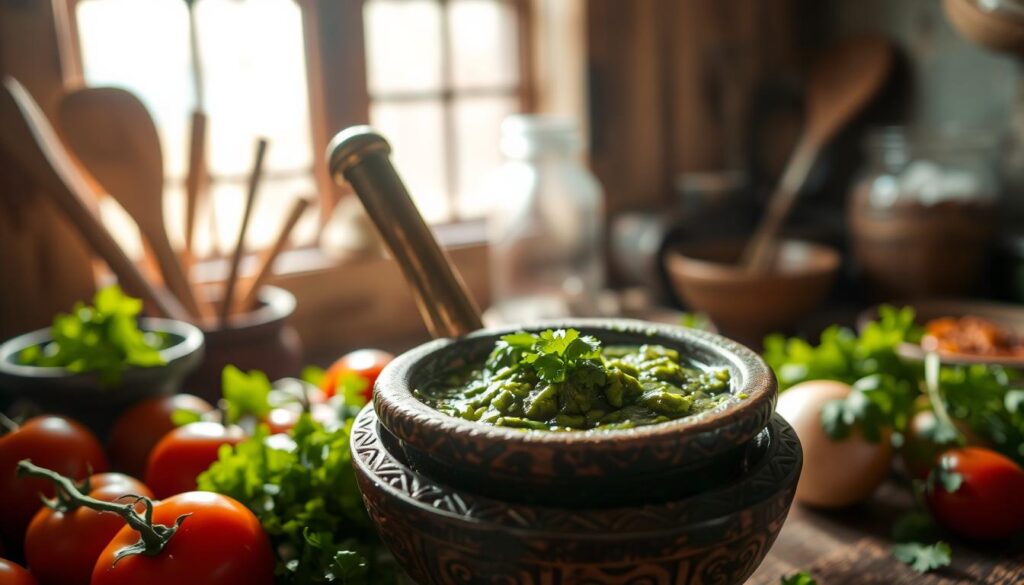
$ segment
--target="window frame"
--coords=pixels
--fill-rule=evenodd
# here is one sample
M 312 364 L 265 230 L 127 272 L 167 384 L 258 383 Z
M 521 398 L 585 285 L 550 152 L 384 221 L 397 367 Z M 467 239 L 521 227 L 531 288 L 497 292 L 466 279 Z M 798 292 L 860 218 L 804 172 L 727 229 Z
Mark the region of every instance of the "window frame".
M 370 103 L 430 98 L 441 99 L 444 111 L 444 141 L 446 152 L 454 152 L 456 140 L 452 109 L 456 96 L 473 95 L 473 91 L 452 89 L 448 74 L 443 77 L 443 86 L 439 92 L 426 92 L 371 96 L 367 77 L 364 11 L 365 2 L 378 0 L 291 0 L 299 6 L 302 18 L 313 157 L 325 152 L 334 133 L 350 126 L 370 123 Z M 489 0 L 513 6 L 517 18 L 518 82 L 499 92 L 487 90 L 479 95 L 515 95 L 518 99 L 521 112 L 532 112 L 536 105 L 532 42 L 532 17 L 531 0 Z M 84 75 L 76 7 L 81 0 L 62 0 L 65 16 L 58 25 L 64 29 L 58 37 L 64 40 L 60 47 L 67 85 L 84 85 Z M 321 227 L 325 225 L 340 198 L 352 192 L 348 185 L 336 185 L 325 166 L 314 159 L 313 176 L 320 208 Z M 455 0 L 431 0 L 442 5 L 442 57 L 447 65 L 451 60 L 450 39 L 447 29 L 447 5 Z M 453 188 L 457 183 L 457 164 L 450 155 L 445 172 L 449 203 L 458 197 Z M 442 223 L 459 223 L 465 220 L 454 205 L 450 220 Z

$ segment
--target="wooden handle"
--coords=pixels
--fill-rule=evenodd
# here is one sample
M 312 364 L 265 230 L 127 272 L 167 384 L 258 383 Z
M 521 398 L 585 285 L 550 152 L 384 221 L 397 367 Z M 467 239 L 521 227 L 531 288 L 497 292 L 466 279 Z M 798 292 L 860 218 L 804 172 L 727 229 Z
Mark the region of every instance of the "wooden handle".
M 364 125 L 346 129 L 335 136 L 328 149 L 328 167 L 336 182 L 347 181 L 353 187 L 413 289 L 420 312 L 430 333 L 435 337 L 455 337 L 482 328 L 480 313 L 470 297 L 465 285 L 417 209 L 408 192 L 389 159 L 390 146 L 384 138 Z
M 765 214 L 745 248 L 741 257 L 741 265 L 749 272 L 763 272 L 770 271 L 774 265 L 778 234 L 795 203 L 802 187 L 816 159 L 819 149 L 816 142 L 802 141 L 797 147 L 776 189 L 771 197 Z
M 161 314 L 179 320 L 187 320 L 187 313 L 173 297 L 159 292 L 146 280 L 90 209 L 87 202 L 92 196 L 86 181 L 72 161 L 44 115 L 27 91 L 14 78 L 6 77 L 2 80 L 4 89 L 0 98 L 0 142 L 9 155 L 17 161 L 78 229 L 95 252 L 106 261 L 126 291 L 141 298 Z
M 197 110 L 192 112 L 190 131 L 190 137 L 189 160 L 185 186 L 186 190 L 185 237 L 186 266 L 190 265 L 193 257 L 195 222 L 200 191 L 205 178 L 206 169 L 205 164 L 206 128 L 207 118 L 202 111 Z
M 239 311 L 243 312 L 251 310 L 255 307 L 259 290 L 271 273 L 274 262 L 287 245 L 291 234 L 295 226 L 310 204 L 309 200 L 305 198 L 299 198 L 294 201 L 288 216 L 281 228 L 271 248 L 263 255 L 256 275 L 247 288 L 239 295 L 242 299 L 236 306 Z
M 268 142 L 265 138 L 259 138 L 257 145 L 253 168 L 249 178 L 248 190 L 242 222 L 239 231 L 238 237 L 231 261 L 228 278 L 225 284 L 223 297 L 221 301 L 219 316 L 219 321 L 222 327 L 226 325 L 231 309 L 235 301 L 234 296 L 238 278 L 238 273 L 241 260 L 244 253 L 244 244 L 259 184 L 262 174 L 262 169 Z

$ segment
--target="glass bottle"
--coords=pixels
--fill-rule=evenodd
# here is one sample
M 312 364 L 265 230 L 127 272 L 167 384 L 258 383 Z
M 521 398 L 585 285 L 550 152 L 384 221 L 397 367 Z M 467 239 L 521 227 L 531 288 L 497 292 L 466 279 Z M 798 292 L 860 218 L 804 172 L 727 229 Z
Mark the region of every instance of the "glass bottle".
M 571 120 L 546 116 L 518 115 L 507 118 L 502 125 L 501 149 L 507 161 L 489 179 L 487 193 L 492 202 L 488 223 L 492 293 L 492 306 L 487 315 L 488 321 L 506 323 L 533 321 L 539 319 L 597 314 L 597 298 L 604 284 L 604 219 L 603 194 L 599 183 L 580 161 L 581 144 L 578 129 Z

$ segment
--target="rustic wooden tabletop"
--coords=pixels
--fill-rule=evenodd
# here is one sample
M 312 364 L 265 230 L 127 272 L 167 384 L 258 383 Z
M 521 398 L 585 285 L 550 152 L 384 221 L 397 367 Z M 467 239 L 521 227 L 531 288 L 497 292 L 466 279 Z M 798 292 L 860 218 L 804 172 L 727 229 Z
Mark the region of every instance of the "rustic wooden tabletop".
M 951 567 L 921 576 L 891 556 L 891 528 L 894 521 L 913 507 L 913 498 L 909 489 L 895 481 L 889 481 L 881 487 L 869 501 L 843 511 L 817 511 L 795 504 L 777 541 L 766 559 L 749 581 L 748 585 L 777 585 L 781 576 L 791 574 L 801 570 L 808 571 L 820 585 L 881 585 L 912 584 L 945 585 L 972 583 L 1007 585 L 1024 583 L 1024 537 L 1010 542 L 981 544 L 950 540 L 953 550 Z

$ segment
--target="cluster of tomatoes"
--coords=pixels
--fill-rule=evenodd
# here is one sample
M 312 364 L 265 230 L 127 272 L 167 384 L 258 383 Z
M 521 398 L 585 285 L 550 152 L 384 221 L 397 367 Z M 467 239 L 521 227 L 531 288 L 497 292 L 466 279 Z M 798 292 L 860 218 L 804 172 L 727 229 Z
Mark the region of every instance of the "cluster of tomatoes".
M 207 420 L 177 426 L 173 420 L 176 412 L 213 413 L 214 406 L 197 397 L 183 394 L 144 400 L 121 415 L 110 431 L 106 450 L 92 432 L 70 418 L 48 415 L 32 418 L 0 437 L 0 585 L 174 585 L 190 581 L 213 585 L 273 585 L 275 558 L 268 538 L 255 514 L 238 502 L 221 494 L 196 491 L 196 478 L 217 460 L 220 445 L 237 444 L 248 436 L 240 427 Z M 151 534 L 168 536 L 158 553 L 125 554 L 144 537 L 119 514 L 95 509 L 71 497 L 48 479 L 18 474 L 19 462 L 25 461 L 74 481 L 81 494 L 98 501 L 119 503 L 156 529 Z M 365 378 L 369 389 L 390 357 L 382 352 L 367 353 L 363 350 L 342 358 L 327 372 L 319 393 L 310 396 L 313 417 L 329 415 L 326 403 L 342 370 Z M 274 408 L 263 422 L 274 432 L 284 432 L 297 421 L 301 409 Z M 23 559 L 28 570 L 7 559 Z

